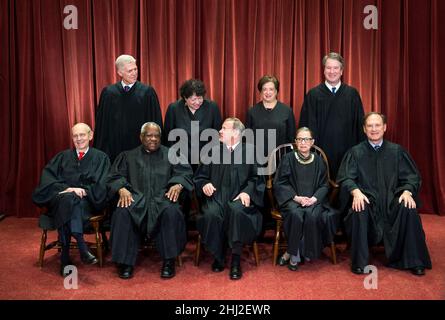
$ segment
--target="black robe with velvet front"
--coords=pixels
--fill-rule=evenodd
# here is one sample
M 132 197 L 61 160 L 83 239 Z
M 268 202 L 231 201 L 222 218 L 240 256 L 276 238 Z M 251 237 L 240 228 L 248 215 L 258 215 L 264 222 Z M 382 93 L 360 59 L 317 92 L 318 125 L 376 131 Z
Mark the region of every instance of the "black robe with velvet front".
M 272 149 L 284 143 L 291 143 L 294 141 L 296 133 L 296 124 L 293 110 L 288 106 L 278 101 L 275 107 L 270 110 L 266 109 L 262 101 L 249 108 L 246 120 L 246 127 L 253 130 L 260 129 L 264 129 L 264 133 L 263 137 L 264 141 L 264 148 L 263 156 L 267 157 Z M 276 141 L 269 143 L 268 136 L 268 130 L 275 129 L 276 131 Z M 257 149 L 259 144 L 255 144 Z M 255 133 L 255 138 L 257 137 Z
M 328 190 L 327 171 L 326 166 L 322 158 L 318 155 L 314 153 L 314 162 L 307 164 L 299 164 L 293 151 L 284 155 L 277 170 L 274 180 L 273 188 L 274 194 L 284 219 L 284 228 L 289 244 L 288 252 L 294 255 L 296 255 L 300 246 L 299 240 L 304 237 L 304 245 L 301 254 L 305 257 L 312 259 L 318 258 L 324 246 L 330 244 L 333 240 L 336 231 L 337 223 L 337 212 L 328 204 Z M 308 207 L 303 207 L 292 199 L 296 196 L 316 197 L 317 201 L 314 205 Z M 302 217 L 302 222 L 291 215 L 297 214 Z M 289 250 L 292 246 L 295 251 Z M 289 233 L 297 233 L 297 237 L 296 235 Z
M 120 81 L 103 89 L 101 94 L 98 108 L 96 112 L 96 123 L 94 143 L 95 147 L 105 152 L 113 163 L 117 155 L 123 151 L 130 150 L 140 145 L 140 131 L 143 124 L 147 122 L 155 122 L 162 128 L 162 116 L 157 95 L 153 88 L 138 81 L 131 87 L 130 91 L 125 92 Z
M 72 149 L 63 151 L 57 154 L 44 168 L 41 177 L 39 186 L 34 191 L 32 195 L 33 202 L 40 206 L 47 206 L 50 210 L 48 214 L 54 216 L 55 227 L 58 228 L 70 221 L 71 215 L 73 210 L 73 206 L 77 205 L 82 201 L 79 197 L 74 195 L 63 205 L 59 206 L 58 203 L 62 195 L 66 196 L 69 194 L 59 194 L 63 191 L 70 187 L 82 188 L 86 190 L 86 202 L 84 201 L 83 219 L 85 220 L 94 212 L 102 210 L 106 203 L 106 180 L 110 167 L 110 161 L 107 155 L 101 151 L 94 148 L 89 148 L 82 160 L 78 160 L 76 150 Z
M 222 262 L 224 255 L 223 247 L 226 239 L 231 248 L 236 243 L 248 244 L 255 240 L 261 230 L 262 224 L 262 217 L 258 209 L 263 205 L 265 186 L 264 177 L 258 174 L 258 167 L 254 160 L 254 149 L 253 145 L 241 143 L 230 153 L 225 145 L 219 144 L 211 149 L 210 154 L 215 157 L 213 162 L 209 163 L 209 159 L 203 159 L 204 163 L 199 166 L 194 177 L 197 196 L 202 200 L 202 216 L 198 217 L 197 227 L 201 234 L 203 242 L 211 253 Z M 250 195 L 250 207 L 244 207 L 239 200 L 233 201 L 242 191 Z M 216 190 L 212 196 L 207 198 L 202 189 L 207 183 L 212 183 Z
M 174 141 L 168 141 L 168 134 L 174 129 L 182 129 L 187 133 L 188 141 L 188 152 L 187 156 L 189 161 L 193 166 L 199 163 L 191 163 L 191 145 L 194 144 L 197 146 L 196 150 L 201 151 L 202 146 L 210 141 L 200 141 L 201 132 L 206 129 L 213 129 L 219 132 L 222 123 L 220 111 L 216 103 L 212 101 L 205 99 L 203 103 L 197 111 L 193 114 L 185 104 L 185 100 L 181 99 L 169 105 L 165 116 L 163 136 L 164 145 L 171 146 L 176 143 L 178 139 Z M 192 121 L 199 122 L 199 128 L 198 135 L 191 136 L 192 134 L 191 129 Z M 186 154 L 183 151 L 182 154 Z
M 384 140 L 380 149 L 376 152 L 367 140 L 352 148 L 346 153 L 338 173 L 337 182 L 341 184 L 340 199 L 343 204 L 342 207 L 346 207 L 345 203 L 350 203 L 350 192 L 358 188 L 370 200 L 370 205 L 366 205 L 365 211 L 369 212 L 370 217 L 368 235 L 359 235 L 367 238 L 368 245 L 374 245 L 383 240 L 386 254 L 389 260 L 389 265 L 399 268 L 411 268 L 419 266 L 430 268 L 431 262 L 425 240 L 425 236 L 418 213 L 413 218 L 409 218 L 410 213 L 408 208 L 405 208 L 403 203 L 400 204 L 398 200 L 402 192 L 406 190 L 412 193 L 414 199 L 419 207 L 418 195 L 421 182 L 421 178 L 417 168 L 412 158 L 400 145 Z M 353 232 L 353 215 L 361 215 L 350 209 L 345 219 L 346 230 L 350 236 Z
M 135 225 L 140 228 L 144 219 L 147 218 L 147 234 L 151 235 L 156 225 L 159 215 L 172 203 L 165 195 L 171 186 L 177 184 L 181 184 L 187 191 L 193 191 L 192 170 L 185 158 L 182 158 L 182 163 L 172 164 L 169 159 L 169 148 L 160 145 L 159 149 L 153 152 L 148 152 L 141 146 L 129 151 L 122 152 L 116 159 L 113 164 L 107 184 L 109 188 L 110 196 L 118 197 L 118 190 L 124 187 L 132 193 L 132 196 L 135 201 L 128 209 Z M 174 154 L 171 158 L 180 161 Z
M 315 143 L 324 150 L 329 160 L 331 178 L 335 179 L 339 167 L 342 159 L 347 150 L 361 141 L 365 138 L 362 124 L 364 113 L 362 102 L 358 91 L 354 88 L 342 83 L 336 94 L 333 94 L 324 83 L 322 83 L 309 91 L 305 97 L 300 116 L 299 127 L 307 127 L 313 131 Z

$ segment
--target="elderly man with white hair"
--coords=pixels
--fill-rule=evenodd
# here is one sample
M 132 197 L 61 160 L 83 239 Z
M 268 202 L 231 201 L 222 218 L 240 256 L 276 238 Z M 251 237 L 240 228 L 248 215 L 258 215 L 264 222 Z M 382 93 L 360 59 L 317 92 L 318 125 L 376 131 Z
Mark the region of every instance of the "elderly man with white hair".
M 93 131 L 86 123 L 78 123 L 72 127 L 72 137 L 74 148 L 63 151 L 54 156 L 43 170 L 39 186 L 33 192 L 32 199 L 37 205 L 48 207 L 48 215 L 53 216 L 55 225 L 59 233 L 59 239 L 62 245 L 61 256 L 61 274 L 63 275 L 64 267 L 72 264 L 69 253 L 71 236 L 77 240 L 82 262 L 86 264 L 94 264 L 98 262 L 97 258 L 89 251 L 83 237 L 83 231 L 93 213 L 102 210 L 106 204 L 106 180 L 110 167 L 110 161 L 107 155 L 103 152 L 94 148 L 90 148 L 89 144 L 93 137 Z
M 138 69 L 135 58 L 129 55 L 121 55 L 115 61 L 116 71 L 120 79 L 117 83 L 110 85 L 103 89 L 101 94 L 98 108 L 96 114 L 96 134 L 94 142 L 95 147 L 105 152 L 110 158 L 111 162 L 123 151 L 131 150 L 140 144 L 138 137 L 141 126 L 146 122 L 156 122 L 162 129 L 162 117 L 157 94 L 153 88 L 138 81 Z

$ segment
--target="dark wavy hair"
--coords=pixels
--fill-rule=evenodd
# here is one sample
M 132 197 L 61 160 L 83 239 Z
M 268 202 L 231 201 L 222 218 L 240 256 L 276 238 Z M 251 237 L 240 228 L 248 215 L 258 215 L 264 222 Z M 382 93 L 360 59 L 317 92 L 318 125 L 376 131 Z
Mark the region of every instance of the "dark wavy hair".
M 195 79 L 189 79 L 182 84 L 180 88 L 180 95 L 183 100 L 187 99 L 193 95 L 194 94 L 196 94 L 196 96 L 200 96 L 205 97 L 206 91 L 205 85 L 204 84 L 201 80 Z

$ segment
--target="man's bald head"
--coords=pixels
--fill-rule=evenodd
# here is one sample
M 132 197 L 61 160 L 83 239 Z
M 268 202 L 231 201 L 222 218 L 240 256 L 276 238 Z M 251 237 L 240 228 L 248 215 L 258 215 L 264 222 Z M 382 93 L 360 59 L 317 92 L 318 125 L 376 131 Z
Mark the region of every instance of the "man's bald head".
M 78 151 L 83 151 L 87 150 L 89 146 L 89 142 L 92 140 L 93 136 L 93 132 L 90 127 L 87 124 L 83 123 L 76 123 L 72 128 L 72 136 L 73 142 L 75 146 Z

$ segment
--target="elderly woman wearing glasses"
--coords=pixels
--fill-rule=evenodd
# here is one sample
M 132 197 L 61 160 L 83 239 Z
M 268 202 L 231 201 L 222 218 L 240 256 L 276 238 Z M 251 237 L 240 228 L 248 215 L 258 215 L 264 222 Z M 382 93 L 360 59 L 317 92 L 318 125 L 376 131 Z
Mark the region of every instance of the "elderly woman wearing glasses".
M 274 182 L 274 193 L 282 214 L 284 231 L 288 240 L 288 247 L 286 252 L 279 258 L 278 263 L 281 267 L 287 265 L 291 271 L 297 271 L 298 263 L 315 259 L 319 257 L 324 247 L 332 241 L 336 228 L 336 211 L 329 206 L 327 197 L 328 191 L 327 169 L 323 160 L 318 154 L 311 152 L 311 148 L 314 143 L 313 135 L 310 129 L 303 127 L 298 129 L 296 137 L 297 149 L 284 155 L 278 167 Z

